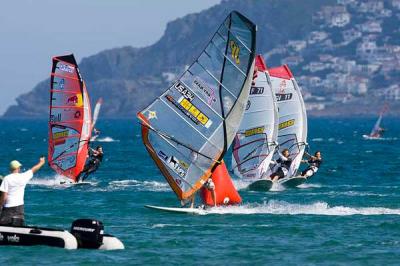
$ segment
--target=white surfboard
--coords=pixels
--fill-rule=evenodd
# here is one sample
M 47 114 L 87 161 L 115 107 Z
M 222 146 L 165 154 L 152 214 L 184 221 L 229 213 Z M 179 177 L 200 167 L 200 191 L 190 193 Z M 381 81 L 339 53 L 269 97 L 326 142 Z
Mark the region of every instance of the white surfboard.
M 177 213 L 190 214 L 206 214 L 208 211 L 204 209 L 200 208 L 184 208 L 166 207 L 149 205 L 145 205 L 144 207 L 155 210 L 169 212 Z

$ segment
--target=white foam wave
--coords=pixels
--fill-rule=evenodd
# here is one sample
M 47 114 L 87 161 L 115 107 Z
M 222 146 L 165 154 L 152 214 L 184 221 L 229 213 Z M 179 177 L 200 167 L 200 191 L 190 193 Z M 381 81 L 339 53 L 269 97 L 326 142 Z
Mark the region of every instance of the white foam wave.
M 322 138 L 313 138 L 312 141 L 315 142 L 321 142 L 325 140 Z
M 107 137 L 109 136 L 102 138 L 97 138 L 93 141 L 98 142 L 119 142 L 119 140 L 114 139 L 111 137 Z
M 270 191 L 275 192 L 284 191 L 285 189 L 285 187 L 279 183 L 277 182 L 273 182 L 273 184 L 270 190 Z
M 299 188 L 303 189 L 314 188 L 319 188 L 323 187 L 319 184 L 314 184 L 304 183 L 296 187 Z
M 141 191 L 154 191 L 156 192 L 169 191 L 171 190 L 168 184 L 163 182 L 151 181 L 142 181 L 133 179 L 131 180 L 127 180 L 113 181 L 109 183 L 109 187 L 113 190 L 123 190 L 127 188 L 136 188 L 136 190 Z
M 398 140 L 398 138 L 396 137 L 389 137 L 385 138 L 381 137 L 382 138 L 375 138 L 366 137 L 362 138 L 365 140 L 376 141 L 391 141 Z
M 37 178 L 33 179 L 28 183 L 31 185 L 47 187 L 60 188 L 67 188 L 76 185 L 76 183 L 74 183 L 70 180 L 67 178 L 60 175 L 56 175 L 51 177 Z M 85 181 L 84 184 L 92 185 L 94 186 L 98 184 L 97 182 L 91 181 Z
M 319 202 L 308 204 L 296 204 L 280 201 L 271 200 L 267 203 L 261 204 L 248 204 L 237 206 L 221 207 L 213 208 L 206 210 L 199 214 L 247 214 L 245 215 L 254 214 L 263 214 L 286 215 L 316 215 L 339 216 L 362 215 L 400 215 L 400 209 L 394 209 L 382 207 L 357 207 L 335 206 L 330 206 L 325 202 Z

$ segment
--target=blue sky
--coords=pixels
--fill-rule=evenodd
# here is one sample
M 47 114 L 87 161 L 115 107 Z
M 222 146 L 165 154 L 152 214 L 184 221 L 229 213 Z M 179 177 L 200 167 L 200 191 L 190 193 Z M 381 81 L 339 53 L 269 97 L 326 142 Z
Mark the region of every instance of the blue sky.
M 162 35 L 168 22 L 186 14 L 199 12 L 220 2 L 220 0 L 79 0 L 61 1 L 57 0 L 13 0 L 1 2 L 0 14 L 0 116 L 10 104 L 15 103 L 14 99 L 19 95 L 32 89 L 36 84 L 49 76 L 51 64 L 51 57 L 58 54 L 73 52 L 78 59 L 95 54 L 105 49 L 130 45 L 136 47 L 141 47 L 149 45 L 157 41 Z

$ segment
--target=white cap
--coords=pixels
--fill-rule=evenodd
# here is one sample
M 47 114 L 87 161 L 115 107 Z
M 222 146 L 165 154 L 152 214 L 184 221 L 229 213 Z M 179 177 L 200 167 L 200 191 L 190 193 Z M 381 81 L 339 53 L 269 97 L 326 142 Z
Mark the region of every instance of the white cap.
M 22 165 L 19 161 L 15 160 L 14 160 L 12 161 L 11 161 L 9 166 L 11 171 L 15 170 L 21 167 Z

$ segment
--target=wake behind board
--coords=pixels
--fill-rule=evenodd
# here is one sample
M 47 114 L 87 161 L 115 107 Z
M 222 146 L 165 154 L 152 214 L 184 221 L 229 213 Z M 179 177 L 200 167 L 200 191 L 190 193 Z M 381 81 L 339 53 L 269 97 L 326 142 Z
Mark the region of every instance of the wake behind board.
M 167 207 L 155 206 L 149 205 L 145 205 L 146 208 L 160 211 L 176 213 L 187 214 L 203 214 L 207 213 L 207 211 L 203 209 L 199 208 L 181 208 Z
M 363 135 L 363 139 L 366 140 L 383 140 L 383 138 L 381 137 L 375 137 L 368 135 Z
M 60 181 L 59 185 L 60 183 L 60 185 L 71 186 L 80 186 L 93 185 L 93 183 L 87 181 L 81 182 L 68 182 Z
M 285 179 L 284 179 L 278 183 L 286 188 L 295 188 L 300 185 L 306 182 L 307 180 L 307 178 L 299 176 L 296 176 L 291 178 Z
M 266 179 L 262 179 L 255 182 L 254 182 L 248 186 L 248 189 L 252 191 L 268 191 L 272 188 L 273 184 L 272 180 Z

